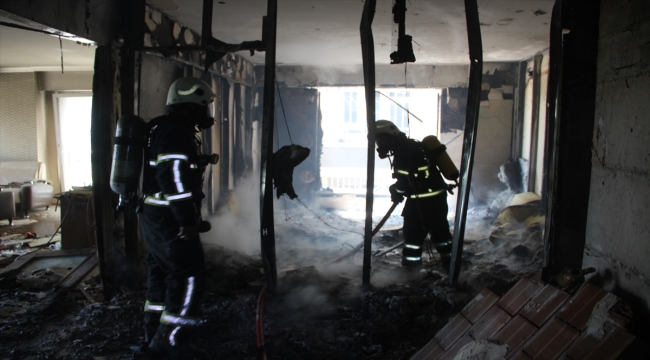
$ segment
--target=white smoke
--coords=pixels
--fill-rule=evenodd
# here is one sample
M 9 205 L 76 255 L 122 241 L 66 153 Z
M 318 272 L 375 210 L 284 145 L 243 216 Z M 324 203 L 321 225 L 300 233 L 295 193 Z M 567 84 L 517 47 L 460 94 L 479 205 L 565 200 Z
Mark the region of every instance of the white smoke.
M 216 214 L 208 219 L 212 226 L 211 231 L 201 235 L 203 243 L 209 245 L 219 245 L 246 255 L 260 255 L 260 214 L 259 210 L 260 196 L 259 176 L 253 175 L 241 181 L 234 190 L 226 195 L 222 202 L 222 206 L 217 210 Z

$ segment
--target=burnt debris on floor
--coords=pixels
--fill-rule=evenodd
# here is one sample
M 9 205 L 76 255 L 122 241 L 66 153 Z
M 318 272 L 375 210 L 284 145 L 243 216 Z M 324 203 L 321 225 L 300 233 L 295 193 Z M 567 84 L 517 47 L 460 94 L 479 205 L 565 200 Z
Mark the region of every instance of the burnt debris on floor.
M 269 359 L 346 359 L 375 358 L 408 359 L 420 349 L 485 286 L 501 296 L 523 276 L 533 274 L 541 268 L 541 227 L 537 211 L 512 206 L 497 218 L 481 207 L 471 210 L 460 287 L 452 288 L 434 250 L 427 252 L 423 269 L 409 271 L 400 266 L 402 237 L 399 227 L 401 220 L 398 208 L 373 241 L 372 289 L 366 293 L 361 290 L 362 252 L 336 263 L 331 261 L 350 251 L 362 241 L 362 213 L 355 211 L 355 204 L 364 199 L 352 196 L 315 198 L 298 202 L 279 199 L 276 208 L 278 269 L 278 287 L 276 293 L 267 295 L 263 317 L 264 348 Z M 104 301 L 101 291 L 101 281 L 96 268 L 70 287 L 61 289 L 57 284 L 73 264 L 63 268 L 55 266 L 31 269 L 20 276 L 3 278 L 0 293 L 0 334 L 3 339 L 0 352 L 9 359 L 36 358 L 73 359 L 98 357 L 106 359 L 146 358 L 133 351 L 142 341 L 144 291 L 121 289 L 114 298 Z M 238 206 L 230 206 L 218 215 L 234 224 L 241 220 L 245 230 L 219 233 L 219 220 L 212 221 L 214 234 L 208 233 L 204 238 L 209 281 L 203 304 L 203 317 L 208 321 L 196 331 L 195 344 L 205 350 L 210 358 L 237 359 L 255 359 L 258 355 L 255 326 L 256 310 L 260 290 L 265 281 L 261 259 L 255 253 L 259 237 Z M 388 199 L 377 198 L 375 224 L 390 203 Z M 349 207 L 339 206 L 341 201 L 352 203 Z

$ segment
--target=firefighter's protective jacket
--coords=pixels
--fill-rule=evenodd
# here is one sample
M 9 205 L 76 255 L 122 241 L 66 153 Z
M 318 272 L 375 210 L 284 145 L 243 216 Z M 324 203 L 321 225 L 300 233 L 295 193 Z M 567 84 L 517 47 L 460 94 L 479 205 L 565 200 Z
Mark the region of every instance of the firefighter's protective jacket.
M 447 185 L 436 165 L 436 158 L 447 149 L 443 146 L 433 149 L 429 149 L 420 142 L 412 139 L 408 139 L 405 144 L 406 148 L 395 151 L 393 166 L 393 176 L 396 180 L 395 187 L 396 191 L 410 198 L 424 198 L 446 193 Z
M 199 166 L 200 143 L 196 136 L 193 124 L 172 113 L 154 119 L 149 122 L 148 155 L 144 176 L 144 212 L 166 216 L 172 215 L 177 222 L 179 227 L 199 224 L 200 219 L 200 204 L 203 197 L 202 188 L 202 180 L 204 167 Z

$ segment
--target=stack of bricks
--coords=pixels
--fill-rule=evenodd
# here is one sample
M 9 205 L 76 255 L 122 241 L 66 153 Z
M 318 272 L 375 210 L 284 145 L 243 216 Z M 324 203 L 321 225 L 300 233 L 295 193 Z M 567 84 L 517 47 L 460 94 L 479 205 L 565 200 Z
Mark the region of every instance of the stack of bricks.
M 620 304 L 617 297 L 591 284 L 586 284 L 573 296 L 550 285 L 545 286 L 527 278 L 523 278 L 501 298 L 488 289 L 484 289 L 423 348 L 413 356 L 411 360 L 452 360 L 464 346 L 475 341 L 486 340 L 499 344 L 506 344 L 508 348 L 505 358 L 516 360 L 560 359 L 565 360 L 616 359 L 635 338 L 623 328 L 629 322 L 629 318 L 616 311 Z

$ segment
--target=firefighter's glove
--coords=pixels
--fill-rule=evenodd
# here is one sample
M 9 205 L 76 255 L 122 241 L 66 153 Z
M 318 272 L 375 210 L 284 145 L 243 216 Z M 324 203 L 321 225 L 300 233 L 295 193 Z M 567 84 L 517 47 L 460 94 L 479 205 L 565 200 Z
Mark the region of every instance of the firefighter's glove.
M 456 182 L 452 184 L 448 184 L 447 186 L 447 190 L 450 194 L 454 195 L 453 189 L 459 186 L 458 182 L 456 180 Z
M 389 191 L 391 195 L 391 201 L 395 203 L 401 203 L 403 200 L 403 194 L 398 192 L 396 188 L 395 184 L 394 184 L 389 187 Z
M 180 227 L 180 231 L 178 234 L 179 239 L 187 240 L 195 238 L 199 236 L 199 225 L 187 225 L 189 226 L 184 226 Z
M 199 233 L 203 233 L 208 232 L 211 230 L 211 223 L 207 221 L 201 220 L 198 226 L 198 229 Z

